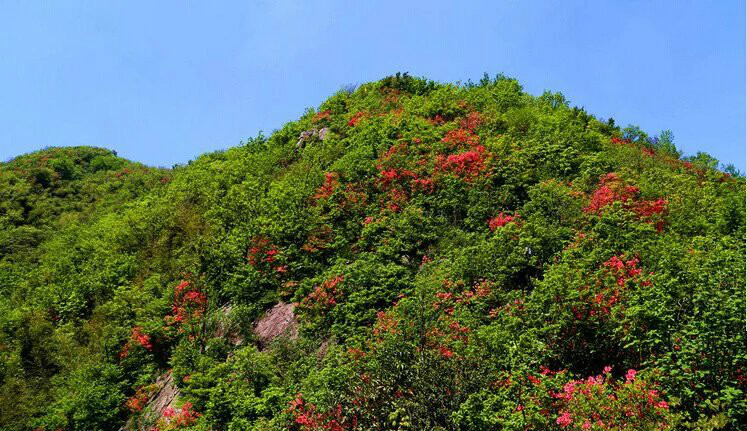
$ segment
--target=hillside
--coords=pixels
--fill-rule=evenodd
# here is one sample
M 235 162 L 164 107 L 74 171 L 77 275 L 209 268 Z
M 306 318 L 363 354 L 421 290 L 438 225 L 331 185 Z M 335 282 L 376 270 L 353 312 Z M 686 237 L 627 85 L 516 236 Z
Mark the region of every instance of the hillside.
M 652 138 L 636 127 L 619 128 L 612 120 L 598 120 L 556 93 L 527 95 L 516 80 L 501 76 L 463 85 L 443 84 L 399 74 L 336 94 L 276 132 L 167 170 L 150 168 L 118 158 L 108 150 L 81 147 L 47 149 L 0 164 L 0 428 L 7 430 L 208 430 L 590 430 L 744 429 L 747 422 L 747 337 L 745 333 L 745 178 L 704 153 L 682 158 L 667 132 Z

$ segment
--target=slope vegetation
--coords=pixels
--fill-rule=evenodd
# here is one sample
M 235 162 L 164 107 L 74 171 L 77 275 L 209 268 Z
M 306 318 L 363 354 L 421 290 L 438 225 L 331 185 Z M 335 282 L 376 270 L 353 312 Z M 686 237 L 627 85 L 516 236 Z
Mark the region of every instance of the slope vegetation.
M 745 334 L 745 179 L 736 172 L 726 173 L 705 153 L 682 158 L 668 133 L 652 138 L 636 127 L 622 129 L 570 105 L 560 93 L 528 96 L 516 81 L 501 76 L 463 85 L 443 84 L 399 74 L 337 94 L 268 137 L 260 136 L 229 150 L 208 154 L 170 171 L 144 168 L 97 149 L 51 149 L 2 164 L 0 175 L 0 426 L 8 430 L 112 430 L 117 428 L 228 430 L 590 430 L 738 429 L 747 423 L 747 338 Z M 252 330 L 258 318 L 278 303 L 294 304 L 294 335 L 260 339 Z M 179 398 L 155 418 L 149 404 L 168 372 L 178 387 Z

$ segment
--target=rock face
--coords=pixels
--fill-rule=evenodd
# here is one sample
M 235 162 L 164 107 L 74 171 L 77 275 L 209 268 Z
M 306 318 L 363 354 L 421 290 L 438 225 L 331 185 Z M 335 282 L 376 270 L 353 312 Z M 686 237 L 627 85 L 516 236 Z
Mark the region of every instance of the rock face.
M 267 311 L 263 317 L 258 320 L 253 330 L 259 339 L 261 347 L 265 347 L 271 340 L 281 335 L 293 338 L 297 338 L 297 320 L 294 311 L 294 305 L 291 303 L 280 302 Z
M 297 149 L 301 149 L 309 142 L 313 139 L 317 139 L 321 141 L 324 141 L 329 131 L 329 128 L 326 127 L 319 129 L 314 128 L 314 129 L 304 131 L 300 133 L 296 146 Z
M 156 382 L 157 389 L 149 400 L 144 410 L 143 416 L 136 421 L 134 417 L 130 418 L 125 425 L 121 427 L 119 431 L 144 430 L 148 429 L 150 425 L 162 417 L 164 412 L 167 408 L 171 408 L 178 412 L 175 404 L 180 394 L 179 388 L 175 385 L 171 372 L 166 372 L 159 377 Z
M 164 411 L 169 407 L 175 408 L 174 404 L 180 393 L 180 392 L 174 382 L 172 372 L 167 372 L 158 378 L 157 383 L 159 390 L 157 394 L 148 402 L 148 419 L 156 420 L 162 416 Z

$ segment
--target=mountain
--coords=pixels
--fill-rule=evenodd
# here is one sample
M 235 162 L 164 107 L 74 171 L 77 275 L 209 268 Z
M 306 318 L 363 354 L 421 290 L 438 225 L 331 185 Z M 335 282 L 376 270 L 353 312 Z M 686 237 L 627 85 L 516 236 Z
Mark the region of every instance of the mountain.
M 169 169 L 151 168 L 122 159 L 109 150 L 84 147 L 47 149 L 0 164 L 0 427 L 4 430 L 341 430 L 588 430 L 742 429 L 747 423 L 747 337 L 745 331 L 745 177 L 704 153 L 682 158 L 669 132 L 652 138 L 636 127 L 621 128 L 572 106 L 560 93 L 526 94 L 516 80 L 500 76 L 453 86 L 399 74 L 355 88 L 346 88 L 273 133 Z

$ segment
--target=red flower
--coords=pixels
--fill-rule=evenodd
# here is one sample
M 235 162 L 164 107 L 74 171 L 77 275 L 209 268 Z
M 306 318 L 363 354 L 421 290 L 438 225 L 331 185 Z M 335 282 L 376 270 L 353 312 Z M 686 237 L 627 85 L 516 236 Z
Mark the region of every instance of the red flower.
M 502 227 L 511 222 L 515 222 L 519 215 L 515 213 L 513 216 L 504 214 L 503 212 L 500 212 L 499 215 L 493 218 L 488 221 L 489 228 L 492 232 L 501 227 Z
M 664 222 L 661 218 L 666 212 L 667 201 L 663 199 L 649 200 L 643 200 L 639 198 L 640 190 L 637 186 L 625 185 L 623 181 L 614 173 L 609 173 L 601 178 L 598 187 L 594 192 L 589 204 L 583 211 L 593 214 L 600 214 L 603 209 L 614 202 L 622 202 L 625 208 L 632 211 L 637 215 L 639 219 L 651 222 L 655 222 L 656 229 L 659 231 L 663 230 Z
M 435 170 L 445 172 L 452 173 L 459 177 L 469 181 L 474 179 L 486 170 L 485 161 L 485 148 L 481 146 L 477 146 L 471 150 L 456 154 L 452 154 L 447 156 L 440 155 L 437 159 L 437 166 Z
M 348 126 L 353 127 L 355 127 L 358 123 L 364 116 L 365 114 L 362 112 L 358 112 L 348 121 Z
M 339 175 L 334 172 L 325 172 L 325 179 L 323 185 L 319 188 L 314 196 L 316 200 L 329 198 L 332 195 L 339 185 Z
M 444 346 L 443 345 L 439 345 L 439 351 L 442 356 L 448 359 L 453 357 L 453 352 Z
M 315 123 L 319 122 L 323 120 L 329 120 L 331 116 L 331 111 L 329 110 L 325 110 L 314 115 L 313 119 L 312 117 L 312 122 Z

